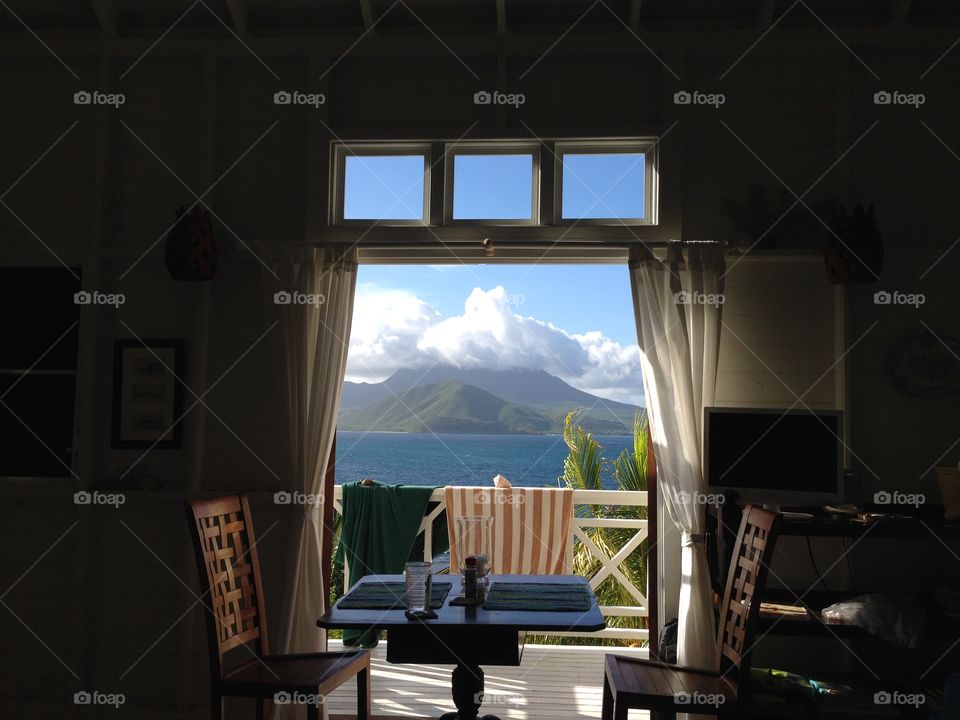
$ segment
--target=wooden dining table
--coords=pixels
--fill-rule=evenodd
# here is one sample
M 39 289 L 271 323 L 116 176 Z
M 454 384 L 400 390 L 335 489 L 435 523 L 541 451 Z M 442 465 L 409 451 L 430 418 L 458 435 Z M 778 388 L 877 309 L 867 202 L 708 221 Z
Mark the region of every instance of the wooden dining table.
M 596 632 L 606 627 L 595 596 L 586 579 L 576 575 L 490 575 L 491 588 L 496 582 L 546 584 L 583 584 L 589 595 L 589 609 L 584 611 L 552 610 L 544 608 L 517 610 L 488 610 L 481 606 L 463 606 L 450 603 L 463 593 L 459 575 L 434 575 L 435 583 L 450 581 L 451 587 L 441 607 L 435 609 L 436 618 L 409 620 L 404 609 L 377 609 L 339 608 L 340 601 L 325 612 L 317 621 L 319 627 L 329 629 L 385 630 L 387 634 L 386 657 L 390 663 L 451 664 L 455 666 L 451 678 L 453 702 L 458 711 L 442 715 L 440 720 L 476 720 L 480 715 L 484 684 L 483 665 L 516 666 L 520 664 L 526 634 L 569 631 Z M 358 581 L 351 591 L 363 583 L 403 583 L 404 575 L 368 575 Z M 493 715 L 484 715 L 481 720 L 500 720 Z

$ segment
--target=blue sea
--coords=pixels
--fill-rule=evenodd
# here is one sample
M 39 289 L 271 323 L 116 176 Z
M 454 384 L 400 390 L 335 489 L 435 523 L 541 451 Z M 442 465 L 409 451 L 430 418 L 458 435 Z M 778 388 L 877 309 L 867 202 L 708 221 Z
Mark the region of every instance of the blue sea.
M 514 486 L 531 487 L 557 486 L 568 451 L 561 435 L 513 435 L 400 433 L 339 431 L 337 435 L 336 480 L 338 484 L 368 478 L 391 484 L 398 483 L 420 485 L 490 485 L 493 477 L 499 473 L 507 477 Z M 599 436 L 595 439 L 604 447 L 604 456 L 611 461 L 632 444 L 632 436 Z M 611 478 L 605 478 L 604 487 L 614 489 Z

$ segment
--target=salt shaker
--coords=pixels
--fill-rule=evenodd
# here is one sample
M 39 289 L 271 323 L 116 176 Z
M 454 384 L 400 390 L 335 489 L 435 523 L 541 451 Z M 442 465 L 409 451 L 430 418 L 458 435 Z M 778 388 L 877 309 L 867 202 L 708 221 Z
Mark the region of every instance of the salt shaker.
M 476 599 L 478 590 L 478 579 L 477 558 L 473 555 L 465 557 L 464 582 L 464 597 L 467 599 Z

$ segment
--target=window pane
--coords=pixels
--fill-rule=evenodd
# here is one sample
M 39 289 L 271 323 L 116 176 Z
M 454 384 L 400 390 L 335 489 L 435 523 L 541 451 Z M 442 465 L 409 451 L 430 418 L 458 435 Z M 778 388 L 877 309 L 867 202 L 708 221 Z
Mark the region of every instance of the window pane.
M 75 375 L 46 375 L 34 372 L 25 375 L 0 374 L 0 395 L 5 397 L 0 409 L 0 433 L 4 440 L 4 449 L 0 456 L 0 476 L 17 477 L 66 477 L 70 475 L 71 457 L 70 448 L 73 444 L 76 379 Z
M 76 370 L 78 361 L 79 325 L 67 332 L 74 323 L 79 323 L 81 306 L 75 303 L 75 294 L 81 290 L 80 268 L 69 270 L 62 267 L 6 267 L 0 269 L 0 307 L 13 309 L 22 306 L 24 298 L 30 298 L 29 312 L 5 312 L 2 320 L 3 339 L 0 343 L 0 370 L 22 370 L 33 367 L 37 370 Z M 58 342 L 61 333 L 68 333 Z
M 623 218 L 636 219 L 644 218 L 645 172 L 645 156 L 641 153 L 584 154 L 564 153 L 563 158 L 562 201 L 562 219 L 594 218 L 599 219 Z
M 425 214 L 424 201 L 424 155 L 352 156 L 345 157 L 344 202 L 343 218 L 347 220 L 422 220 Z
M 532 219 L 533 161 L 532 153 L 520 154 L 455 155 L 454 163 L 453 220 L 473 219 Z

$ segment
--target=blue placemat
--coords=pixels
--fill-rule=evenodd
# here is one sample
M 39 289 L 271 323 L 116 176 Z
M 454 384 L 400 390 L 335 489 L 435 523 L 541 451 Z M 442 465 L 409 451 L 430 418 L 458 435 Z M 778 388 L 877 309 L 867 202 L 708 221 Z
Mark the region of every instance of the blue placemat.
M 405 609 L 405 601 L 404 597 L 406 590 L 404 582 L 378 582 L 374 581 L 366 582 L 361 581 L 353 590 L 339 600 L 336 606 L 340 609 Z M 441 608 L 451 588 L 451 581 L 438 581 L 434 580 L 432 584 L 431 601 L 431 608 Z
M 588 587 L 583 583 L 527 583 L 493 582 L 483 607 L 488 610 L 587 612 L 591 607 L 591 597 Z

